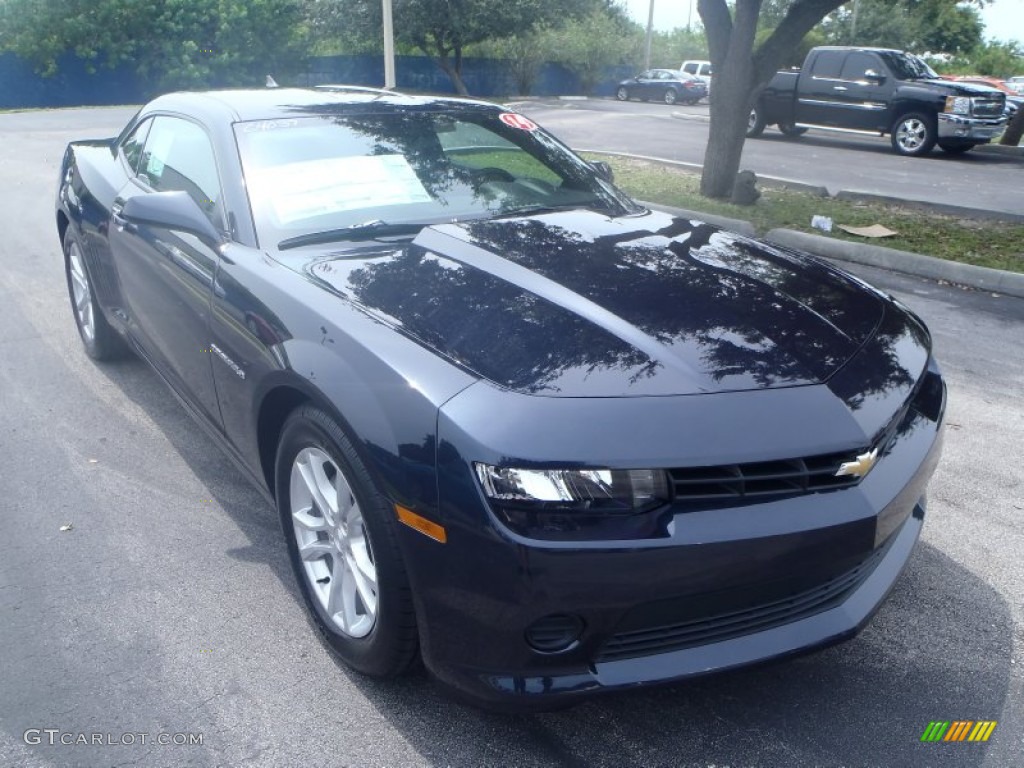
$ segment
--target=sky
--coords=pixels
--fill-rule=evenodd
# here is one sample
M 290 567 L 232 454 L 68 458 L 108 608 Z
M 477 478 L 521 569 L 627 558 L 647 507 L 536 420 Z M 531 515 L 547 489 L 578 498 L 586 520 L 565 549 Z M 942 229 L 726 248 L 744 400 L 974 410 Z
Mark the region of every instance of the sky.
M 1001 41 L 1014 40 L 1024 45 L 1024 0 L 993 0 L 980 13 L 986 28 L 984 35 L 986 39 L 994 38 Z M 654 29 L 666 31 L 674 28 L 687 26 L 692 6 L 692 19 L 695 24 L 700 20 L 696 10 L 697 0 L 654 0 Z M 620 0 L 634 19 L 646 27 L 651 0 Z

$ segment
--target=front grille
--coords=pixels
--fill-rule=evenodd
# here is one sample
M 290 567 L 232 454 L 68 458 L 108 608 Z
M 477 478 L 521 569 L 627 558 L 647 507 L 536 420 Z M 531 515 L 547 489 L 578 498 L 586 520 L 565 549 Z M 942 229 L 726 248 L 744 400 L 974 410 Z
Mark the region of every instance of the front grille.
M 677 468 L 668 470 L 675 501 L 680 502 L 735 499 L 798 494 L 851 487 L 861 479 L 854 476 L 835 476 L 841 464 L 853 460 L 866 449 L 781 460 L 686 468 Z
M 857 566 L 813 588 L 749 608 L 691 620 L 617 633 L 604 646 L 595 660 L 599 663 L 674 651 L 718 642 L 768 629 L 805 618 L 824 611 L 839 604 L 866 580 L 891 546 L 893 536 L 888 543 L 875 550 Z
M 998 118 L 1003 116 L 1005 107 L 1004 100 L 1000 97 L 988 98 L 990 97 L 974 97 L 972 101 L 972 112 L 973 116 L 981 118 Z

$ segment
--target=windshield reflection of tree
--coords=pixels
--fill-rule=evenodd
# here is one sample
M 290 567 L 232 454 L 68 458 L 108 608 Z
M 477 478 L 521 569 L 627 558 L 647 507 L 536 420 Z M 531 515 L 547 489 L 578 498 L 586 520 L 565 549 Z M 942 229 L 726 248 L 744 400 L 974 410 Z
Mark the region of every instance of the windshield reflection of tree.
M 475 222 L 467 225 L 476 244 L 550 278 L 625 319 L 671 349 L 718 383 L 727 387 L 775 386 L 827 377 L 855 353 L 874 328 L 878 318 L 877 299 L 842 281 L 824 276 L 799 257 L 761 249 L 706 226 L 696 226 L 677 220 L 653 236 L 648 232 L 631 233 L 597 215 L 581 214 L 587 218 L 582 227 L 557 225 L 558 216 L 495 222 Z M 881 328 L 878 341 L 887 352 L 864 373 L 862 394 L 910 382 L 892 346 L 897 340 Z M 592 238 L 580 234 L 581 228 L 598 234 Z
M 444 104 L 443 108 L 430 103 L 422 105 L 374 105 L 364 112 L 353 109 L 351 105 L 318 105 L 311 107 L 294 107 L 289 111 L 309 114 L 333 123 L 363 144 L 357 155 L 400 155 L 405 157 L 435 204 L 461 216 L 511 210 L 524 204 L 541 202 L 545 196 L 535 188 L 523 186 L 501 189 L 493 184 L 494 179 L 471 167 L 454 162 L 444 150 L 439 134 L 452 129 L 461 121 L 478 126 L 533 157 L 562 180 L 558 190 L 571 195 L 572 202 L 591 205 L 618 212 L 629 210 L 632 204 L 611 187 L 596 177 L 591 167 L 544 133 L 513 128 L 501 122 L 494 111 L 471 105 Z

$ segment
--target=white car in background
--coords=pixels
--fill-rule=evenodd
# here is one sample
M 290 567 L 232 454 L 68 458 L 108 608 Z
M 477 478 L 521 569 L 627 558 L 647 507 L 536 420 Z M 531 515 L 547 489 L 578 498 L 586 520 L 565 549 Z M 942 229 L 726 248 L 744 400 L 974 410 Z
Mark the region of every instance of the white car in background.
M 711 62 L 706 60 L 684 60 L 679 69 L 685 73 L 689 74 L 703 81 L 708 86 L 708 102 L 711 98 L 712 74 L 712 69 Z

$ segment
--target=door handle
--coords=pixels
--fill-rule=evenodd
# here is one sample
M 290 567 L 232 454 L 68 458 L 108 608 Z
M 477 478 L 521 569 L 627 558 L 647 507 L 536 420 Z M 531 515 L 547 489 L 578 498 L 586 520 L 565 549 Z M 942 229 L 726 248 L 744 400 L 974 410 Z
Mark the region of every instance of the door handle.
M 844 92 L 848 90 L 847 87 L 838 85 L 833 87 L 834 90 Z

